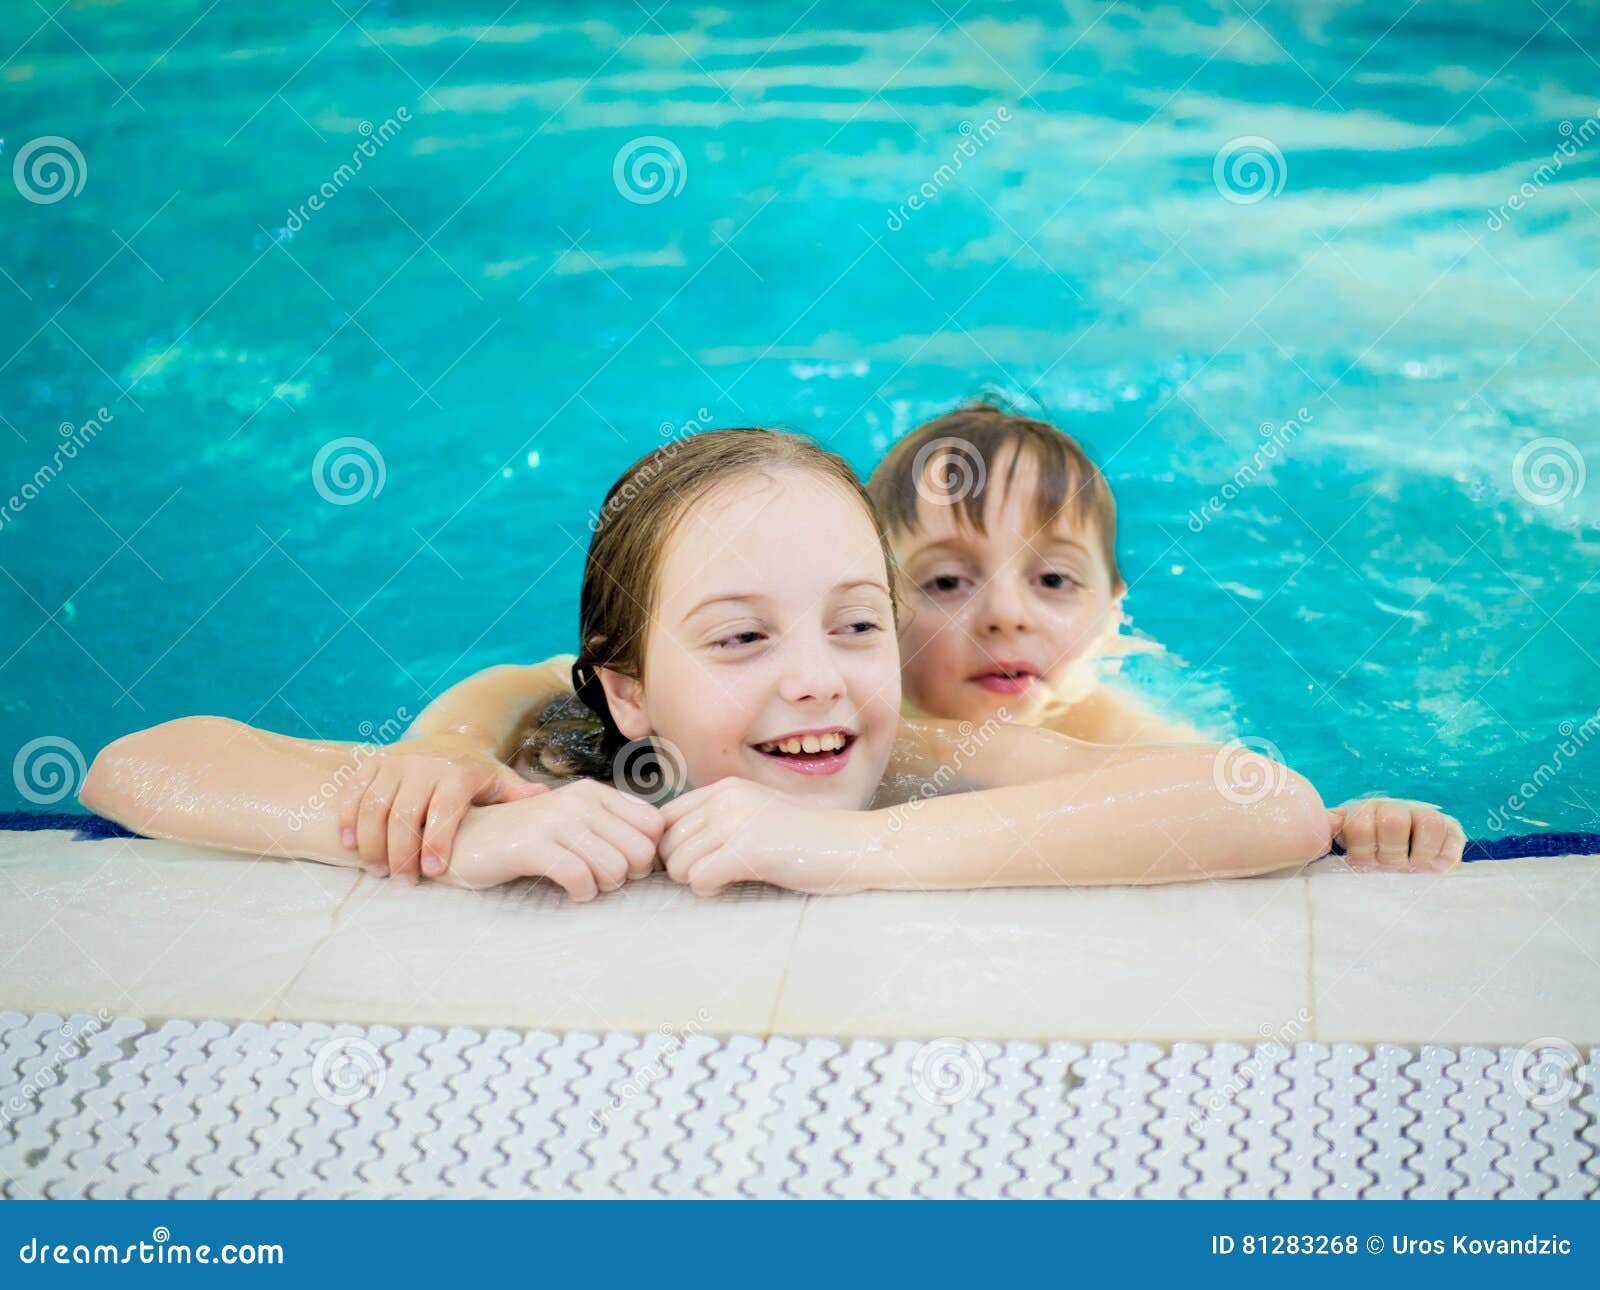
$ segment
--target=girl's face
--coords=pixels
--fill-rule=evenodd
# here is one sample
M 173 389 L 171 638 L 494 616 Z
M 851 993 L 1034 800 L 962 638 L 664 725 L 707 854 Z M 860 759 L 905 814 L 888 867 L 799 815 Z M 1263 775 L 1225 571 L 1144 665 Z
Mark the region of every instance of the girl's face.
M 858 809 L 868 805 L 884 772 L 899 723 L 900 672 L 887 572 L 876 532 L 859 501 L 810 471 L 787 469 L 733 481 L 702 498 L 682 518 L 663 553 L 641 684 L 609 671 L 601 672 L 617 727 L 631 740 L 650 734 L 670 745 L 686 768 L 690 787 L 734 775 L 764 784 L 811 805 Z
M 1026 721 L 1043 707 L 1052 692 L 1067 692 L 1074 663 L 1095 651 L 1120 620 L 1123 585 L 1113 582 L 1096 533 L 1074 529 L 1068 517 L 1035 529 L 1027 501 L 1037 484 L 1036 464 L 1024 458 L 1009 489 L 990 488 L 985 495 L 983 534 L 960 523 L 957 507 L 921 502 L 918 529 L 897 538 L 895 554 L 907 585 L 908 613 L 901 631 L 906 696 L 922 711 L 943 718 L 983 721 L 1003 708 L 1010 720 Z M 988 473 L 991 479 L 1006 479 L 1010 460 L 1002 460 Z

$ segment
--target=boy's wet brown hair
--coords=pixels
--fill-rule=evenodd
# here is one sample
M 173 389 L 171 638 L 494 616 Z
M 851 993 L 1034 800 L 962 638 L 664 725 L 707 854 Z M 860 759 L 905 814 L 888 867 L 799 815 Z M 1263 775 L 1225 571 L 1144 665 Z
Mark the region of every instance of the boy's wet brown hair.
M 1041 529 L 1066 515 L 1080 527 L 1094 529 L 1114 587 L 1123 583 L 1115 555 L 1116 507 L 1112 491 L 1098 468 L 1073 438 L 1051 425 L 986 402 L 974 402 L 918 426 L 896 442 L 871 475 L 866 489 L 891 538 L 918 530 L 922 517 L 919 507 L 938 504 L 922 495 L 923 478 L 971 480 L 981 476 L 981 487 L 952 488 L 949 504 L 957 507 L 958 521 L 983 534 L 985 506 L 989 490 L 998 487 L 1003 498 L 1009 494 L 1018 468 L 1025 458 L 1036 465 L 1038 484 L 1028 501 L 1035 524 Z M 997 467 L 1009 454 L 1010 460 L 1004 479 L 996 478 Z

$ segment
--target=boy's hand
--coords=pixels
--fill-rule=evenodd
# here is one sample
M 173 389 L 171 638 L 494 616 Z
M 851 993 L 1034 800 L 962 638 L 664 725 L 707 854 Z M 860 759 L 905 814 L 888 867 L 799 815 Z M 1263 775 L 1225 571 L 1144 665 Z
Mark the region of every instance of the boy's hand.
M 492 887 L 519 877 L 546 877 L 559 884 L 577 902 L 620 888 L 630 879 L 646 876 L 654 869 L 657 847 L 665 825 L 657 808 L 604 782 L 578 778 L 537 798 L 471 808 L 461 828 L 450 869 L 442 881 L 468 890 Z
M 424 738 L 392 745 L 379 753 L 353 784 L 341 804 L 339 825 L 342 845 L 359 853 L 369 872 L 415 884 L 420 876 L 438 878 L 446 871 L 457 831 L 469 807 L 533 797 L 550 791 L 546 785 L 530 783 L 485 751 L 442 740 Z
M 803 807 L 764 786 L 733 776 L 680 795 L 662 806 L 660 814 L 667 827 L 658 848 L 671 877 L 701 895 L 712 895 L 737 882 L 758 881 L 793 890 L 825 895 L 863 890 L 864 878 L 861 863 L 870 848 L 866 812 Z
M 1466 839 L 1460 823 L 1430 804 L 1400 799 L 1373 798 L 1353 800 L 1329 811 L 1333 840 L 1344 848 L 1346 860 L 1355 868 L 1408 872 L 1444 872 L 1461 862 Z

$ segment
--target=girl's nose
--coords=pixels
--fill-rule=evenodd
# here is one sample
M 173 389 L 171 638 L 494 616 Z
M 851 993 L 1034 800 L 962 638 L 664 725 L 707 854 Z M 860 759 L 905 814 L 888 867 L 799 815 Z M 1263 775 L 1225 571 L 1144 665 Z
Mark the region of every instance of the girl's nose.
M 826 642 L 795 644 L 786 665 L 779 687 L 780 697 L 790 703 L 831 702 L 843 696 L 844 690 L 843 678 Z

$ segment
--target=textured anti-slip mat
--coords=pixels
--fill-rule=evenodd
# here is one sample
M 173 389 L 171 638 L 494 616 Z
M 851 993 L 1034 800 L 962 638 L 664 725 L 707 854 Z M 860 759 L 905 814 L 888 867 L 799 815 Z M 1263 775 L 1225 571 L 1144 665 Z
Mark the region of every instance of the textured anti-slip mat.
M 524 882 L 486 893 L 396 885 L 341 867 L 233 856 L 153 840 L 77 840 L 66 831 L 0 832 L 0 1006 L 20 1011 L 265 1021 L 281 1019 L 628 1032 L 698 1023 L 706 1033 L 890 1037 L 1254 1042 L 1269 1033 L 1294 1041 L 1515 1046 L 1546 1036 L 1585 1046 L 1600 1040 L 1600 859 L 1547 857 L 1475 863 L 1447 876 L 1355 874 L 1333 859 L 1301 872 L 1252 880 L 1138 888 L 868 894 L 811 898 L 750 885 L 706 900 L 658 875 L 581 906 L 547 883 Z
M 6 1196 L 179 1198 L 443 1196 L 816 1197 L 1592 1197 L 1600 1193 L 1600 1055 L 1553 1042 L 1519 1049 L 1330 1045 L 1268 1041 L 1255 1045 L 896 1041 L 713 1037 L 688 1027 L 649 1034 L 371 1027 L 171 1021 L 157 1027 L 117 1017 L 0 1014 L 0 1193 Z

